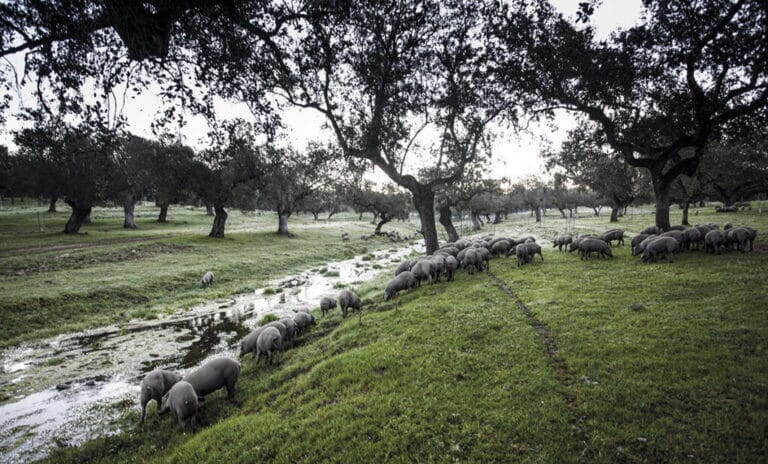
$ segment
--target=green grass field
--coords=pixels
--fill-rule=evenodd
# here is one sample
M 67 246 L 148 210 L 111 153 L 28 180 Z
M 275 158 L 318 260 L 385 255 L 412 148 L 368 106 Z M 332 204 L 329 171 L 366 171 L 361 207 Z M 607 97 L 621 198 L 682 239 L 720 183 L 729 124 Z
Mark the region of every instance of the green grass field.
M 630 254 L 629 246 L 614 247 L 614 258 L 581 261 L 576 254 L 560 253 L 545 242 L 544 259 L 518 269 L 513 258 L 492 259 L 490 273 L 458 274 L 455 282 L 427 285 L 400 297 L 397 305 L 380 301 L 387 275 L 357 288 L 366 301 L 364 316 L 342 319 L 337 311 L 323 319 L 286 354 L 281 367 L 256 366 L 244 359 L 235 406 L 220 391 L 207 398 L 199 414 L 197 432 L 181 432 L 173 418 L 157 419 L 151 406 L 148 428 L 137 430 L 138 412 L 135 404 L 115 405 L 126 410 L 124 433 L 55 452 L 49 462 L 520 462 L 573 463 L 655 462 L 751 463 L 768 461 L 768 241 L 768 210 L 717 214 L 705 207 L 692 221 L 751 225 L 760 231 L 752 253 L 727 252 L 719 257 L 698 252 L 677 255 L 674 262 L 642 263 Z M 229 238 L 219 241 L 205 237 L 210 222 L 199 211 L 178 209 L 177 222 L 162 226 L 140 217 L 139 231 L 122 231 L 117 209 L 111 217 L 97 217 L 85 236 L 40 235 L 21 239 L 22 229 L 36 225 L 31 211 L 2 215 L 2 251 L 3 339 L 13 342 L 58 331 L 62 323 L 74 328 L 126 317 L 141 311 L 160 311 L 254 287 L 266 279 L 316 265 L 322 252 L 343 257 L 375 245 L 355 239 L 347 245 L 336 238 L 342 227 L 356 237 L 373 227 L 350 216 L 319 226 L 303 217 L 290 220 L 297 239 L 281 239 L 272 234 L 274 215 L 236 217 Z M 612 226 L 604 216 L 564 221 L 550 214 L 538 225 L 526 215 L 515 215 L 493 229 L 497 236 L 530 233 L 545 241 L 564 229 L 596 232 L 616 226 L 635 232 L 654 221 L 651 213 L 635 213 Z M 55 271 L 41 268 L 59 254 L 49 247 L 70 241 L 89 246 L 71 250 Z M 197 288 L 197 278 L 210 266 L 227 276 L 210 291 Z M 96 313 L 74 317 L 70 299 Z M 34 306 L 34 294 L 41 294 L 51 304 Z M 139 242 L 123 242 L 136 236 L 149 237 Z M 20 247 L 48 250 L 17 252 Z M 102 277 L 107 284 L 86 283 Z M 310 241 L 321 245 L 314 254 Z
M 45 227 L 44 233 L 38 232 L 37 212 L 45 211 L 45 207 L 13 208 L 0 210 L 0 310 L 0 347 L 13 346 L 21 341 L 141 318 L 152 318 L 156 313 L 170 312 L 209 300 L 252 291 L 265 285 L 268 281 L 334 260 L 349 258 L 375 249 L 390 248 L 394 245 L 384 237 L 364 242 L 358 237 L 373 232 L 375 226 L 352 215 L 334 216 L 331 221 L 313 219 L 304 215 L 291 218 L 289 228 L 294 234 L 293 238 L 278 237 L 276 214 L 243 214 L 231 211 L 225 239 L 212 239 L 207 237 L 212 221 L 202 208 L 170 208 L 168 224 L 156 223 L 157 208 L 148 205 L 137 208 L 137 230 L 122 229 L 122 208 L 99 208 L 94 211 L 91 224 L 83 227 L 80 235 L 68 236 L 61 233 L 69 211 L 54 214 L 40 213 Z M 217 276 L 212 288 L 200 289 L 200 277 L 208 270 L 213 270 Z M 398 223 L 384 229 L 412 234 L 416 227 L 415 223 Z M 344 243 L 339 236 L 346 230 L 355 239 Z

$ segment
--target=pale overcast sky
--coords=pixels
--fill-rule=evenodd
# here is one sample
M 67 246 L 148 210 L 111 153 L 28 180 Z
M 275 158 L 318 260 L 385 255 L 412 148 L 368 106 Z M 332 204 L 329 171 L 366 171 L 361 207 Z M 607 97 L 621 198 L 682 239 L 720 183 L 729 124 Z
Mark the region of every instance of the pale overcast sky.
M 531 174 L 543 174 L 543 167 L 539 154 L 541 146 L 538 136 L 543 135 L 557 147 L 568 129 L 572 127 L 571 118 L 566 114 L 560 114 L 556 120 L 554 129 L 541 126 L 530 126 L 535 135 L 519 135 L 512 133 L 504 133 L 497 140 L 493 148 L 494 159 L 489 177 L 518 179 Z M 619 27 L 631 26 L 639 18 L 641 4 L 639 0 L 603 0 L 602 5 L 597 9 L 593 19 L 599 37 L 607 36 L 612 31 Z M 307 110 L 287 109 L 283 116 L 288 129 L 288 138 L 293 147 L 302 148 L 311 140 L 328 138 L 330 134 L 323 134 L 320 128 L 325 120 L 319 113 Z M 127 100 L 124 112 L 129 122 L 129 130 L 134 133 L 149 138 L 153 137 L 150 126 L 158 106 L 158 100 L 150 91 Z M 187 125 L 181 132 L 189 144 L 200 147 L 200 139 L 207 131 L 207 127 L 202 117 L 192 117 Z M 223 119 L 238 117 L 249 118 L 250 114 L 245 105 L 218 100 L 216 104 L 218 114 Z M 574 18 L 580 0 L 549 0 L 566 15 Z M 7 127 L 0 129 L 0 144 L 11 145 L 11 131 L 18 128 L 18 122 L 9 119 Z M 378 182 L 387 180 L 386 176 L 380 173 L 372 178 Z

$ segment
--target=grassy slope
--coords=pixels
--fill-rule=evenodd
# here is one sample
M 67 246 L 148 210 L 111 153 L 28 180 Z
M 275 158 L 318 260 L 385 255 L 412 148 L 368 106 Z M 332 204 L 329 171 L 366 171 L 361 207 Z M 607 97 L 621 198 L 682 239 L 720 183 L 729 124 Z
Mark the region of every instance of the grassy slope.
M 625 249 L 618 250 L 616 260 L 580 262 L 572 256 L 549 256 L 548 262 L 524 272 L 506 270 L 499 273 L 516 291 L 538 319 L 547 323 L 570 370 L 569 388 L 577 395 L 577 414 L 586 416 L 592 452 L 608 461 L 682 461 L 690 457 L 706 462 L 750 462 L 759 456 L 766 457 L 765 439 L 768 422 L 768 361 L 766 357 L 768 288 L 764 272 L 768 267 L 767 254 L 712 256 L 693 254 L 679 256 L 674 263 L 642 264 Z
M 757 462 L 767 460 L 768 322 L 768 287 L 765 280 L 768 258 L 765 235 L 761 235 L 752 254 L 729 253 L 722 256 L 688 254 L 677 257 L 675 263 L 641 264 L 625 247 L 614 248 L 616 259 L 581 261 L 574 255 L 545 250 L 545 260 L 517 270 L 512 260 L 498 259 L 492 262 L 492 274 L 509 286 L 557 345 L 554 364 L 542 340 L 513 297 L 503 292 L 492 275 L 460 273 L 455 283 L 429 286 L 405 296 L 399 310 L 376 303 L 360 324 L 357 318 L 342 320 L 337 314 L 324 320 L 286 354 L 283 366 L 267 368 L 245 361 L 239 387 L 240 405 L 229 405 L 220 392 L 204 403 L 197 433 L 179 433 L 173 420 L 151 418 L 152 430 L 130 431 L 51 456 L 51 462 L 260 462 L 378 462 L 382 461 L 541 462 Z M 697 217 L 700 222 L 731 220 L 768 231 L 768 217 L 755 215 Z M 529 224 L 514 229 L 548 236 L 561 225 L 552 219 L 544 226 Z M 383 280 L 361 289 L 366 297 L 379 302 Z M 602 219 L 584 219 L 576 227 L 584 230 L 608 228 Z M 650 218 L 627 220 L 636 231 Z M 130 424 L 138 417 L 132 409 L 125 420 Z

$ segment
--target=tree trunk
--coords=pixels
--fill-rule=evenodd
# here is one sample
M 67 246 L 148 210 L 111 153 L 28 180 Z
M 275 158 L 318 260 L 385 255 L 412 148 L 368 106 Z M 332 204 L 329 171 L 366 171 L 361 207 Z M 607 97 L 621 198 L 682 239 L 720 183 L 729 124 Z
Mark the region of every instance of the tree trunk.
M 90 215 L 92 207 L 89 205 L 81 205 L 77 203 L 69 203 L 72 208 L 72 213 L 65 226 L 64 233 L 67 234 L 74 234 L 78 233 L 81 227 Z
M 206 204 L 206 214 L 209 216 L 215 216 L 214 207 L 210 205 Z
M 688 216 L 689 212 L 690 201 L 686 199 L 686 200 L 683 201 L 683 206 L 682 210 L 683 210 L 682 220 L 681 224 L 687 226 L 689 226 Z
M 608 221 L 613 222 L 618 222 L 619 207 L 616 207 L 614 204 L 611 208 L 610 220 Z
M 279 223 L 277 233 L 279 235 L 286 236 L 290 235 L 288 228 L 288 220 L 291 212 L 278 211 Z
M 57 212 L 56 207 L 56 203 L 59 197 L 55 196 L 51 196 L 49 204 L 48 213 L 55 213 Z
M 381 220 L 378 223 L 374 233 L 376 235 L 380 235 L 381 233 L 381 229 L 383 225 L 391 221 L 392 218 L 387 216 L 387 214 L 383 213 L 380 216 Z
M 378 213 L 374 211 L 372 219 L 371 224 L 374 225 L 377 223 Z
M 434 192 L 430 189 L 424 188 L 417 191 L 412 191 L 415 206 L 419 214 L 421 222 L 421 230 L 424 237 L 426 248 L 426 254 L 430 255 L 438 249 L 438 241 L 434 209 Z
M 459 240 L 459 236 L 452 221 L 452 216 L 450 206 L 441 206 L 438 211 L 439 211 L 439 221 L 446 231 L 448 238 L 449 242 L 455 242 Z
M 540 221 L 541 223 L 542 215 L 541 208 L 537 207 L 535 209 L 534 207 L 535 213 L 535 218 L 536 216 L 535 222 L 539 223 Z
M 502 216 L 501 212 L 496 212 L 494 217 L 493 224 L 500 224 L 502 221 Z
M 162 223 L 166 223 L 167 221 L 167 214 L 169 206 L 169 202 L 164 202 L 157 205 L 160 207 L 160 211 L 157 222 Z
M 611 208 L 610 222 L 618 222 L 618 216 L 621 209 L 621 205 L 618 200 L 614 198 Z
M 665 182 L 660 173 L 658 174 L 652 172 L 652 181 L 655 197 L 656 210 L 655 217 L 655 225 L 665 231 L 670 230 L 670 222 L 669 218 L 670 214 L 670 195 L 669 195 L 672 183 L 670 182 Z
M 599 217 L 599 212 L 600 214 L 601 207 L 593 207 L 593 210 L 596 217 Z
M 483 225 L 483 222 L 479 214 L 473 212 L 471 213 L 471 217 L 473 224 L 473 230 L 476 231 L 481 229 Z
M 312 211 L 311 214 L 312 214 L 315 221 L 318 221 L 319 217 L 319 213 L 314 211 Z
M 331 209 L 328 214 L 327 220 L 330 220 L 334 214 L 336 214 L 338 211 L 335 209 Z
M 135 197 L 132 195 L 128 195 L 124 200 L 123 204 L 124 210 L 124 223 L 123 228 L 130 229 L 136 229 L 137 227 L 134 220 L 135 202 Z
M 561 208 L 560 207 L 556 208 L 558 209 L 563 219 L 566 219 L 567 217 L 565 212 L 565 208 Z
M 228 215 L 223 206 L 215 206 L 211 209 L 213 209 L 215 213 L 213 224 L 209 237 L 218 238 L 224 238 L 225 226 Z

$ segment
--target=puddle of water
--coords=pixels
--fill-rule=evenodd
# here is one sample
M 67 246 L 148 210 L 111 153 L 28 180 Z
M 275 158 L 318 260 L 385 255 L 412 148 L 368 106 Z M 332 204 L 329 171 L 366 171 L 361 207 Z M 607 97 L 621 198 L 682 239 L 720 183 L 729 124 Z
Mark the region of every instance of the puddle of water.
M 0 405 L 0 461 L 8 463 L 26 462 L 43 457 L 58 446 L 73 446 L 95 437 L 117 432 L 115 422 L 121 411 L 112 405 L 129 397 L 138 409 L 138 385 L 146 372 L 160 368 L 186 373 L 211 358 L 221 356 L 236 357 L 236 345 L 265 314 L 292 315 L 300 309 L 317 307 L 322 296 L 336 296 L 339 291 L 335 284 L 351 285 L 369 280 L 382 271 L 372 267 L 376 264 L 385 266 L 400 261 L 414 251 L 424 250 L 422 243 L 392 252 L 376 252 L 373 259 L 363 261 L 363 256 L 327 264 L 326 269 L 339 276 L 325 276 L 316 271 L 308 271 L 270 283 L 269 288 L 282 288 L 283 292 L 265 295 L 263 289 L 224 300 L 218 300 L 160 319 L 99 328 L 84 333 L 68 334 L 7 349 L 0 355 Z M 93 414 L 94 407 L 99 409 L 99 414 Z M 101 418 L 94 423 L 93 416 Z

